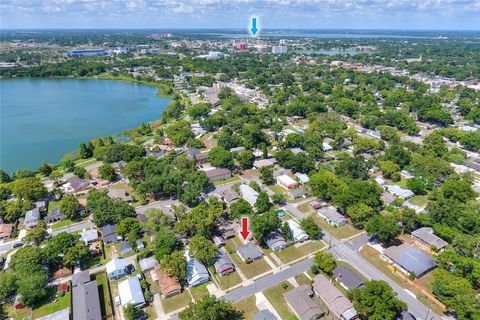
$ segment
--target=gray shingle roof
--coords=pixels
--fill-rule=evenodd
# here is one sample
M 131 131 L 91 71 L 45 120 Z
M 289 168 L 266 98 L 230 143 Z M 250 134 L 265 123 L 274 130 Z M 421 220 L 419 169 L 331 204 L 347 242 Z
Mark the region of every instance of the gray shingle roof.
M 360 287 L 364 285 L 364 282 L 362 278 L 354 271 L 350 268 L 345 266 L 339 266 L 333 270 L 333 273 L 338 282 L 340 282 L 346 287 L 350 290 L 352 290 Z
M 89 271 L 88 270 L 75 274 L 72 278 L 72 300 L 74 301 L 73 306 L 73 320 L 101 320 L 101 313 L 100 304 L 97 281 L 90 281 Z
M 408 272 L 412 272 L 418 277 L 422 275 L 432 269 L 436 267 L 436 263 L 432 257 L 423 252 L 418 249 L 411 246 L 407 244 L 403 244 L 399 246 L 393 246 L 388 248 L 384 251 L 384 255 L 392 260 L 399 265 Z
M 257 246 L 251 242 L 249 242 L 243 246 L 239 247 L 237 247 L 237 252 L 242 258 L 245 261 L 249 259 L 255 260 L 260 258 L 264 255 L 263 254 Z

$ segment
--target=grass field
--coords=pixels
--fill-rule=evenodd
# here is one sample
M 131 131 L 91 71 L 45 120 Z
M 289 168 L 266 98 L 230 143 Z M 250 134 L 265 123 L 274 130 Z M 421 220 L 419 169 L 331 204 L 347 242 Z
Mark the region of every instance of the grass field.
M 237 253 L 230 255 L 230 257 L 236 266 L 236 267 L 240 269 L 243 274 L 249 279 L 266 272 L 271 270 L 271 269 L 267 262 L 262 258 L 249 264 L 247 264 L 241 260 Z
M 223 276 L 217 275 L 219 274 L 215 274 L 214 267 L 210 268 L 211 273 L 214 274 L 215 279 L 216 279 L 218 284 L 222 290 L 227 290 L 227 288 L 231 288 L 236 285 L 242 282 L 242 281 L 239 275 L 236 271 Z
M 362 232 L 362 230 L 355 229 L 352 225 L 348 224 L 347 224 L 341 227 L 336 227 L 329 224 L 314 212 L 309 213 L 309 217 L 313 218 L 314 220 L 321 228 L 330 233 L 330 234 L 338 239 L 343 239 L 351 237 L 358 234 Z
M 188 305 L 188 304 L 191 300 L 190 294 L 186 291 L 185 291 L 180 294 L 166 299 L 162 299 L 161 302 L 165 313 L 168 313 L 179 309 Z
M 312 253 L 325 247 L 326 245 L 324 242 L 317 240 L 313 241 L 310 241 L 301 245 L 297 247 L 292 245 L 285 249 L 280 251 L 275 252 L 275 255 L 279 258 L 285 263 L 289 263 L 291 261 L 302 258 L 302 257 L 306 258 L 308 254 Z
M 208 283 L 205 283 L 196 287 L 190 289 L 190 292 L 193 297 L 196 302 L 204 297 L 209 295 L 208 289 L 206 288 L 208 284 L 212 283 L 210 282 L 206 282 Z
M 305 284 L 310 285 L 311 283 L 311 281 L 303 272 L 295 277 L 296 280 L 299 285 Z
M 256 306 L 256 300 L 255 296 L 251 296 L 241 301 L 234 303 L 234 307 L 238 310 L 242 311 L 244 314 L 244 318 L 248 320 L 249 319 L 253 319 L 253 316 L 259 311 L 257 307 Z
M 68 292 L 66 294 L 62 296 L 58 295 L 55 300 L 51 301 L 49 301 L 45 303 L 33 310 L 33 318 L 35 319 L 61 310 L 70 307 L 71 294 L 72 293 Z M 56 290 L 55 286 L 53 290 Z
M 214 185 L 217 186 L 233 182 L 240 181 L 241 179 L 241 178 L 237 176 L 233 176 L 230 178 L 214 182 Z

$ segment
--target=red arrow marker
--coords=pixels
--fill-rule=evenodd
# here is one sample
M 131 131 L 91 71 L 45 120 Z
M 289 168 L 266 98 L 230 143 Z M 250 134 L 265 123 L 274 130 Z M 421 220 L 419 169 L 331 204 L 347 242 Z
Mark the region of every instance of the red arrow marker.
M 241 236 L 242 236 L 245 241 L 251 232 L 248 230 L 248 225 L 249 225 L 248 221 L 248 217 L 242 217 L 242 227 Z

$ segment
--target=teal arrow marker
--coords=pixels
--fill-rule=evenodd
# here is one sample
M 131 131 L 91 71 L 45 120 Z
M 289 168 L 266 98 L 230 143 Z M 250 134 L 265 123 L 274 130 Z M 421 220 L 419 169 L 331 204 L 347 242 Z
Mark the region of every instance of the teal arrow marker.
M 252 18 L 251 22 L 251 26 L 252 26 L 250 30 L 251 30 L 253 36 L 257 36 L 256 35 L 259 29 L 257 27 L 257 20 L 256 18 Z

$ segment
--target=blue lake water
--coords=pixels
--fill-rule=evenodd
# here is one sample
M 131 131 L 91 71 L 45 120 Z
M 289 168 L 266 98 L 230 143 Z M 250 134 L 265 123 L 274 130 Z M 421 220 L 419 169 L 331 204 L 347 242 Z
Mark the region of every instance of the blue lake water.
M 158 119 L 170 100 L 156 97 L 157 88 L 140 84 L 105 80 L 55 79 L 21 79 L 17 80 L 0 80 L 0 168 L 10 173 L 18 169 L 37 169 L 42 162 L 58 163 L 62 156 L 78 148 L 79 143 L 99 136 L 114 135 L 126 129 L 137 127 L 142 123 Z

